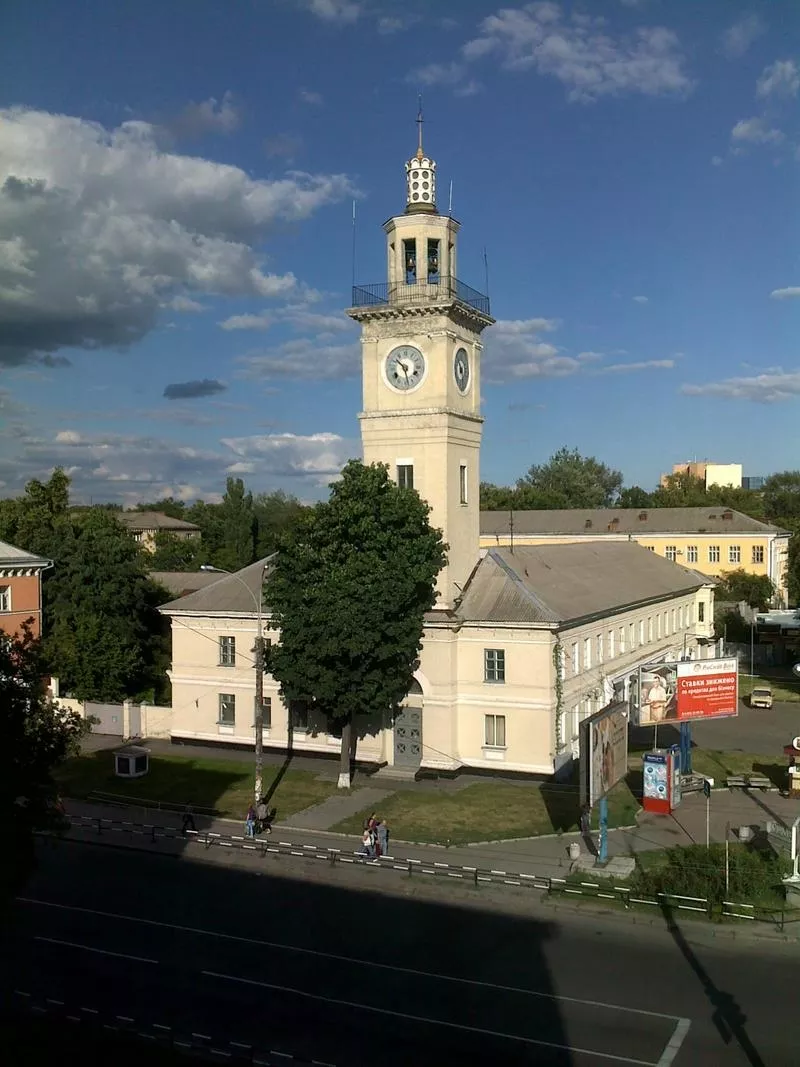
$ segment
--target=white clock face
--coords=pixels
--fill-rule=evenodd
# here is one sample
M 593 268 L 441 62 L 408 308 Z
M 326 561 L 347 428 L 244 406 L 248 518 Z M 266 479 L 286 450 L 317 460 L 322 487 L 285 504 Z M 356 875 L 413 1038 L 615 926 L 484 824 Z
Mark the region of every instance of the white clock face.
M 423 355 L 417 348 L 409 345 L 403 345 L 392 350 L 386 358 L 385 365 L 386 377 L 391 386 L 398 390 L 407 391 L 420 383 L 424 374 L 425 362 Z
M 454 375 L 456 384 L 460 392 L 465 393 L 468 389 L 470 377 L 470 367 L 468 354 L 465 348 L 462 347 L 457 350 L 454 357 Z

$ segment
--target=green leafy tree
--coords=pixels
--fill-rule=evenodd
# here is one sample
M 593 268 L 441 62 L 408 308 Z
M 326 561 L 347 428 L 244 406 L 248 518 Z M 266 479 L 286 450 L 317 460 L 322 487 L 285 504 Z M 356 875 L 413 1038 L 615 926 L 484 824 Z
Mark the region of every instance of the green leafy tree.
M 282 697 L 290 708 L 296 702 L 321 711 L 334 731 L 342 733 L 339 786 L 349 788 L 351 759 L 355 757 L 357 730 L 374 734 L 408 694 L 421 646 L 425 613 L 435 605 L 435 579 L 444 564 L 446 550 L 439 531 L 429 525 L 429 509 L 414 490 L 400 489 L 389 479 L 386 466 L 349 462 L 332 490 L 330 499 L 305 512 L 280 539 L 277 561 L 267 580 L 266 601 L 282 640 L 268 651 L 267 668 L 280 684 Z
M 168 531 L 157 531 L 154 541 L 154 551 L 146 556 L 149 571 L 188 572 L 199 570 L 200 566 L 209 562 L 209 553 L 203 542 L 202 535 L 188 538 L 181 538 Z
M 654 506 L 653 503 L 652 495 L 638 486 L 624 488 L 621 490 L 617 501 L 616 506 L 620 508 L 648 508 Z
M 562 448 L 549 458 L 548 463 L 531 466 L 526 474 L 517 483 L 518 490 L 529 487 L 542 493 L 557 494 L 565 499 L 564 508 L 595 508 L 612 506 L 617 498 L 622 487 L 623 479 L 621 472 L 610 468 L 593 457 L 583 457 L 577 449 Z
M 788 568 L 787 573 L 788 595 L 789 604 L 800 608 L 800 533 L 795 532 L 790 539 L 788 553 Z
M 34 833 L 42 831 L 58 831 L 64 824 L 53 774 L 58 765 L 77 750 L 81 738 L 89 729 L 89 724 L 78 715 L 54 704 L 46 694 L 40 645 L 26 630 L 21 638 L 0 642 L 0 726 L 3 738 L 0 780 L 0 804 L 4 853 L 2 881 L 3 898 L 7 900 L 21 890 L 34 866 Z
M 800 471 L 785 471 L 768 477 L 763 488 L 764 512 L 770 520 L 779 525 L 788 523 L 789 528 L 794 529 L 796 524 L 800 525 Z
M 531 486 L 518 483 L 516 487 L 504 487 L 483 482 L 480 488 L 480 509 L 486 511 L 511 511 L 561 509 L 569 507 L 567 496 L 553 490 L 539 490 Z
M 172 497 L 168 497 L 152 502 L 142 502 L 136 505 L 133 510 L 140 512 L 155 512 L 167 515 L 172 518 L 177 519 L 186 519 L 187 504 L 182 501 L 177 501 Z
M 749 574 L 741 568 L 723 573 L 715 594 L 719 600 L 737 603 L 744 601 L 752 608 L 762 609 L 766 607 L 774 597 L 776 592 L 774 585 L 768 576 Z
M 252 493 L 245 490 L 243 479 L 228 477 L 226 485 L 226 491 L 219 509 L 219 513 L 222 525 L 222 544 L 215 554 L 215 564 L 224 569 L 235 571 L 255 562 L 255 543 L 256 523 Z
M 685 472 L 668 475 L 664 480 L 664 484 L 659 486 L 651 495 L 651 507 L 702 507 L 709 503 L 704 480 Z
M 286 494 L 282 491 L 258 494 L 253 501 L 253 507 L 256 523 L 256 544 L 255 559 L 263 559 L 274 551 L 283 532 L 296 522 L 306 509 L 295 497 Z

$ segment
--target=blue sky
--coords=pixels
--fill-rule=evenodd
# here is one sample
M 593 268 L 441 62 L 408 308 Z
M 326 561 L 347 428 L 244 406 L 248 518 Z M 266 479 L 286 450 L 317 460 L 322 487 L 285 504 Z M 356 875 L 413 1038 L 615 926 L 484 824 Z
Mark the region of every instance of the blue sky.
M 5 14 L 0 133 L 0 493 L 10 495 L 60 462 L 72 473 L 76 498 L 131 503 L 163 494 L 213 499 L 233 472 L 256 491 L 279 488 L 315 500 L 344 460 L 358 454 L 359 360 L 356 329 L 340 312 L 349 303 L 354 198 L 358 282 L 384 280 L 383 220 L 404 206 L 404 160 L 415 150 L 417 91 L 424 92 L 426 147 L 438 162 L 440 209 L 453 181 L 453 213 L 462 221 L 459 275 L 483 290 L 485 247 L 495 327 L 485 333 L 483 479 L 507 484 L 565 444 L 621 468 L 627 483 L 650 487 L 671 463 L 695 456 L 742 463 L 750 475 L 798 466 L 800 293 L 797 191 L 800 174 L 800 7 L 792 0 L 763 2 L 635 0 L 507 6 L 476 0 L 392 3 L 377 0 L 117 1 L 16 0 Z

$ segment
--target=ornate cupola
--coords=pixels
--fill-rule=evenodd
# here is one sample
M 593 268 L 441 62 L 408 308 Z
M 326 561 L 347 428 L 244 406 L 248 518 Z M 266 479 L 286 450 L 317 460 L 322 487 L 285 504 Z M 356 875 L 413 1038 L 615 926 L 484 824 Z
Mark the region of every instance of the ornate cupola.
M 405 165 L 407 184 L 407 194 L 406 213 L 436 213 L 436 162 L 425 155 L 423 148 L 423 117 L 421 104 L 417 116 L 418 134 L 418 147 L 415 154 Z

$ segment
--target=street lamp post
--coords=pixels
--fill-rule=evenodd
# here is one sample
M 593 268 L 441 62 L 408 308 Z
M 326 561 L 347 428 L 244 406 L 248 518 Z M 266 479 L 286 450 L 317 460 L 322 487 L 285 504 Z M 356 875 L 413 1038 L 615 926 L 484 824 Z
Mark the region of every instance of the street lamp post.
M 257 630 L 255 650 L 255 702 L 254 717 L 255 739 L 255 778 L 254 785 L 255 802 L 257 806 L 263 794 L 263 685 L 264 663 L 263 624 L 262 606 L 264 574 L 267 565 L 261 567 L 258 597 L 252 591 L 238 574 L 210 565 L 200 565 L 202 571 L 224 574 L 234 578 L 245 588 L 252 598 L 256 607 L 257 617 Z

